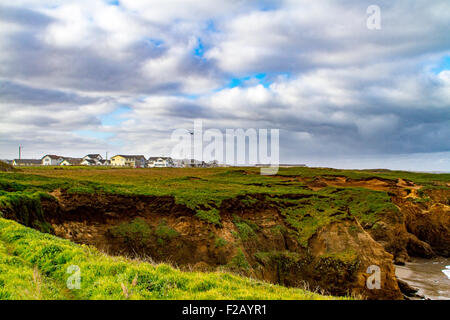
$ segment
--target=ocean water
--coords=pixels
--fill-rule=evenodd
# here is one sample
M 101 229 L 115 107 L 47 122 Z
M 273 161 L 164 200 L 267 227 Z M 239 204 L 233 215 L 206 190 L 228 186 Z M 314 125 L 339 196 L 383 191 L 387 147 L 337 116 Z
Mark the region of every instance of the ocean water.
M 450 265 L 445 267 L 447 268 L 441 271 L 448 277 L 449 280 L 450 278 Z
M 428 298 L 434 300 L 450 300 L 450 259 L 448 258 L 439 257 L 434 259 L 423 259 L 415 258 L 404 266 L 396 266 L 396 274 L 398 278 L 407 282 L 412 287 L 419 289 L 418 294 L 423 295 Z

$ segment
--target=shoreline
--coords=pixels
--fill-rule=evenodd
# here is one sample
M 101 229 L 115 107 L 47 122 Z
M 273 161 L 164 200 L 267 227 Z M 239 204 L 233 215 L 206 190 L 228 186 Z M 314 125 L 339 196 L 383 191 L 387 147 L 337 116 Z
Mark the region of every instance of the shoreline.
M 422 296 L 426 299 L 435 300 L 450 300 L 450 280 L 443 271 L 446 271 L 450 265 L 450 258 L 442 257 L 439 256 L 431 259 L 417 258 L 412 258 L 412 261 L 408 262 L 403 266 L 395 265 L 395 273 L 397 278 L 405 282 L 413 288 L 418 290 L 415 295 Z M 419 298 L 416 297 L 417 300 L 423 300 Z M 413 299 L 415 297 L 408 297 Z

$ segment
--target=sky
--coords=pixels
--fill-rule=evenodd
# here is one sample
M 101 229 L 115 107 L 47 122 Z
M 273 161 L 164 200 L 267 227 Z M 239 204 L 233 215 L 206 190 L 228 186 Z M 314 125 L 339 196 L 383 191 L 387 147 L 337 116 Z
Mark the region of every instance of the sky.
M 344 168 L 382 168 L 424 171 L 450 171 L 450 2 L 446 0 L 421 1 L 361 0 L 312 1 L 306 0 L 269 1 L 127 0 L 110 1 L 90 0 L 17 0 L 0 5 L 0 159 L 17 158 L 20 144 L 23 158 L 39 158 L 46 154 L 81 157 L 88 153 L 117 154 L 170 155 L 173 145 L 170 134 L 178 128 L 192 129 L 194 120 L 202 119 L 204 128 L 280 129 L 280 162 Z M 369 29 L 367 7 L 376 4 L 380 9 L 380 29 Z

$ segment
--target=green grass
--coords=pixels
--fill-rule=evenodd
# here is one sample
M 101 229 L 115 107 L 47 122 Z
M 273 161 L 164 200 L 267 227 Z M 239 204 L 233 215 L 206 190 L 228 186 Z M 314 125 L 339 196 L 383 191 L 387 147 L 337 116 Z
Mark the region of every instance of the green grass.
M 312 178 L 318 176 L 328 176 L 333 177 L 340 176 L 355 179 L 359 179 L 378 178 L 390 180 L 395 180 L 399 178 L 410 180 L 418 184 L 430 184 L 434 182 L 442 182 L 446 183 L 450 182 L 450 173 L 441 174 L 423 173 L 404 171 L 394 171 L 382 169 L 360 170 L 346 170 L 327 168 L 318 168 L 297 167 L 293 168 L 281 168 L 278 174 L 282 176 L 295 176 L 308 177 Z
M 3 211 L 7 211 L 14 215 L 13 219 L 27 226 L 30 226 L 44 232 L 50 232 L 52 229 L 51 225 L 45 220 L 43 210 L 41 204 L 41 199 L 49 197 L 49 195 L 39 191 L 37 192 L 26 192 L 19 191 L 15 192 L 6 192 L 0 193 L 0 207 Z M 5 214 L 0 211 L 0 218 Z
M 214 208 L 212 208 L 208 210 L 203 210 L 199 209 L 195 210 L 197 211 L 196 216 L 200 219 L 216 225 L 221 226 L 219 209 Z
M 361 171 L 309 168 L 280 168 L 278 176 L 263 176 L 259 174 L 258 168 L 210 168 L 206 169 L 190 168 L 179 169 L 171 168 L 162 170 L 146 169 L 70 168 L 35 167 L 31 168 L 23 168 L 21 172 L 0 172 L 0 190 L 31 191 L 42 191 L 47 192 L 59 188 L 75 193 L 99 193 L 136 194 L 162 196 L 174 196 L 177 202 L 195 210 L 199 213 L 198 217 L 215 224 L 220 223 L 220 219 L 213 208 L 219 208 L 222 201 L 239 195 L 256 194 L 266 194 L 278 195 L 298 193 L 304 191 L 302 182 L 288 179 L 292 177 L 313 178 L 317 176 L 343 176 L 354 179 L 365 179 L 373 177 L 392 180 L 399 178 L 407 179 L 430 188 L 436 187 L 436 184 L 450 183 L 450 174 L 430 174 L 393 171 Z M 255 201 L 251 199 L 243 199 L 248 202 Z M 206 204 L 208 209 L 203 208 Z
M 237 254 L 232 258 L 230 262 L 227 266 L 230 269 L 239 272 L 245 272 L 249 270 L 250 269 L 250 265 L 247 260 L 241 248 L 239 248 Z
M 234 223 L 238 230 L 238 234 L 241 240 L 245 241 L 255 237 L 256 235 L 256 231 L 258 231 L 258 226 L 254 224 L 249 221 L 242 219 L 236 216 L 234 218 Z
M 154 265 L 121 257 L 111 257 L 101 253 L 92 247 L 78 245 L 62 239 L 23 226 L 11 220 L 0 219 L 0 294 L 2 299 L 296 299 L 334 299 L 333 297 L 320 295 L 300 289 L 287 288 L 226 273 L 183 272 L 164 264 Z M 65 288 L 69 275 L 66 270 L 73 265 L 80 267 L 81 288 L 70 290 Z M 238 254 L 236 264 L 245 267 L 242 257 Z
M 134 245 L 134 244 L 141 245 L 145 244 L 151 237 L 152 233 L 151 227 L 141 218 L 136 218 L 130 222 L 111 227 L 109 231 L 112 236 L 117 238 L 121 238 L 124 243 Z
M 229 200 L 241 210 L 265 210 L 269 207 L 279 212 L 284 219 L 286 226 L 272 226 L 271 233 L 293 234 L 302 246 L 307 247 L 309 239 L 322 227 L 330 223 L 350 216 L 356 217 L 365 228 L 375 228 L 385 215 L 395 217 L 400 213 L 387 192 L 351 187 L 326 187 L 316 191 L 308 189 L 303 181 L 320 176 L 327 178 L 341 176 L 353 179 L 379 178 L 396 182 L 399 177 L 421 185 L 419 198 L 410 201 L 427 201 L 429 190 L 448 189 L 450 174 L 432 174 L 379 170 L 339 170 L 324 168 L 281 168 L 277 176 L 260 176 L 258 168 L 246 168 L 124 169 L 73 167 L 34 167 L 12 172 L 0 172 L 0 216 L 6 216 L 34 229 L 49 232 L 52 228 L 46 221 L 41 203 L 44 198 L 52 198 L 47 194 L 59 188 L 69 193 L 172 196 L 177 203 L 192 209 L 197 219 L 221 227 L 221 207 Z M 5 219 L 0 219 L 0 299 L 272 299 L 316 299 L 329 298 L 298 289 L 290 289 L 225 273 L 182 272 L 167 265 L 154 265 L 119 257 L 109 257 L 90 247 L 82 246 L 34 230 Z M 110 228 L 110 234 L 141 245 L 153 238 L 160 246 L 180 235 L 163 220 L 158 226 L 151 226 L 143 219 L 138 219 Z M 352 252 L 341 256 L 322 256 L 322 265 L 337 272 L 356 266 Z M 259 234 L 258 225 L 234 215 L 233 220 L 237 230 L 236 237 L 242 241 L 251 241 Z M 284 253 L 261 253 L 254 256 L 260 260 L 275 259 L 287 269 L 301 258 Z M 68 277 L 67 268 L 74 264 L 81 268 L 81 290 L 68 290 L 65 285 Z M 242 250 L 238 249 L 228 266 L 232 270 L 245 273 L 250 267 Z M 217 248 L 228 245 L 224 239 L 216 238 L 214 242 Z
M 3 242 L 0 242 L 0 300 L 17 300 L 63 299 L 67 299 L 71 297 L 70 292 L 61 285 L 42 275 L 36 267 L 20 258 L 11 254 Z
M 145 244 L 152 240 L 152 238 L 156 240 L 159 245 L 164 245 L 165 241 L 179 236 L 179 233 L 168 225 L 166 220 L 163 219 L 156 227 L 153 227 L 147 223 L 143 218 L 136 218 L 130 222 L 126 222 L 108 229 L 111 236 L 115 238 L 120 238 L 124 243 L 133 247 L 134 248 L 145 247 Z
M 162 220 L 156 228 L 155 234 L 161 239 L 166 240 L 180 236 L 179 235 L 179 233 L 175 230 L 169 226 L 168 226 L 166 221 L 164 220 Z
M 422 185 L 419 195 L 425 196 L 427 190 L 434 190 L 438 188 L 448 188 L 445 184 L 450 182 L 450 174 L 433 174 L 380 170 L 340 170 L 325 168 L 280 168 L 277 176 L 261 176 L 258 168 L 170 168 L 158 170 L 152 169 L 126 169 L 67 167 L 33 167 L 23 169 L 19 172 L 0 172 L 0 210 L 11 207 L 22 215 L 15 220 L 43 231 L 49 231 L 49 227 L 42 216 L 38 198 L 56 189 L 65 190 L 69 193 L 96 193 L 134 195 L 173 196 L 177 204 L 184 205 L 195 211 L 195 215 L 198 219 L 220 227 L 222 225 L 220 207 L 224 201 L 238 197 L 243 208 L 256 208 L 261 200 L 254 195 L 265 195 L 267 201 L 279 210 L 292 230 L 296 232 L 300 243 L 306 247 L 309 238 L 321 227 L 349 215 L 356 217 L 366 227 L 374 226 L 384 215 L 398 215 L 398 209 L 393 205 L 387 192 L 351 187 L 339 188 L 327 187 L 317 191 L 309 190 L 299 178 L 313 180 L 316 176 L 329 177 L 343 176 L 352 179 L 380 178 L 396 182 L 399 177 Z M 246 222 L 237 221 L 236 225 L 241 239 L 248 240 L 256 231 Z
M 273 201 L 280 209 L 285 221 L 295 230 L 299 242 L 303 247 L 307 247 L 309 239 L 316 233 L 318 229 L 331 223 L 352 216 L 358 218 L 361 224 L 371 227 L 385 215 L 398 216 L 399 212 L 398 208 L 392 203 L 389 195 L 383 191 L 375 191 L 362 188 L 339 188 L 327 187 L 313 193 L 304 193 L 306 197 L 298 199 L 296 198 L 276 197 L 268 198 L 268 201 Z
M 228 243 L 224 238 L 218 237 L 215 240 L 215 244 L 216 248 L 220 248 L 226 246 Z

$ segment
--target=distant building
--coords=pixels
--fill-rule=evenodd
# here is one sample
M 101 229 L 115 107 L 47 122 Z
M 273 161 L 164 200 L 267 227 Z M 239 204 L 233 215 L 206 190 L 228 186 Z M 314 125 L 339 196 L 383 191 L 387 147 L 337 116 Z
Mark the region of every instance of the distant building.
M 173 165 L 173 167 L 177 168 L 181 168 L 184 167 L 183 162 L 183 160 L 181 159 L 172 159 Z
M 214 167 L 218 166 L 218 161 L 211 161 L 207 163 L 204 161 L 202 161 L 194 159 L 173 159 L 172 162 L 173 162 L 173 166 L 178 168 L 187 167 Z
M 42 163 L 42 165 L 51 165 L 56 166 L 60 164 L 64 159 L 64 157 L 55 155 L 46 155 L 41 159 Z
M 89 154 L 87 155 L 81 159 L 86 160 L 88 159 L 89 160 L 99 161 L 103 160 L 102 156 L 99 154 Z
M 86 166 L 94 166 L 98 165 L 98 162 L 96 160 L 88 159 L 82 159 L 81 164 L 81 165 Z
M 144 168 L 146 165 L 147 160 L 146 159 L 143 155 L 117 155 L 111 158 L 111 165 L 114 166 L 126 167 L 139 168 Z
M 148 167 L 174 167 L 174 163 L 171 157 L 150 157 L 148 160 Z
M 39 159 L 15 159 L 12 161 L 12 165 L 15 166 L 38 166 L 42 165 L 42 161 Z
M 207 163 L 207 167 L 217 167 L 219 166 L 219 162 L 216 160 L 212 160 L 214 161 L 210 161 Z
M 65 157 L 63 161 L 59 164 L 62 166 L 77 166 L 82 165 L 83 158 L 75 158 Z
M 183 159 L 184 168 L 185 167 L 205 167 L 205 163 L 204 161 L 200 161 L 195 159 Z
M 109 160 L 101 159 L 103 160 L 99 160 L 98 165 L 103 166 L 109 166 L 111 165 L 111 161 Z

